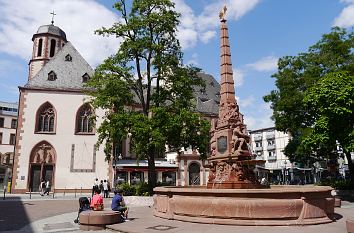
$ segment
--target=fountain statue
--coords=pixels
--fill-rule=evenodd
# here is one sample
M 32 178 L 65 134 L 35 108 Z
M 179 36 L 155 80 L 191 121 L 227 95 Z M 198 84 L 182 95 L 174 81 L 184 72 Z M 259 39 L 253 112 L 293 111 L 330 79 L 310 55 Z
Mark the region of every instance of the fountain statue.
M 219 115 L 217 120 L 212 121 L 211 133 L 211 155 L 208 159 L 209 174 L 207 186 L 196 186 L 184 187 L 178 186 L 160 187 L 154 188 L 154 215 L 163 218 L 192 222 L 235 225 L 306 225 L 327 223 L 332 222 L 334 211 L 334 198 L 331 194 L 332 187 L 320 186 L 301 186 L 279 185 L 267 187 L 259 183 L 254 174 L 254 170 L 257 165 L 263 165 L 265 161 L 254 159 L 248 146 L 250 139 L 246 132 L 246 128 L 236 100 L 235 94 L 228 31 L 225 16 L 227 10 L 226 5 L 219 14 L 221 23 L 221 83 Z
M 239 108 L 235 96 L 234 84 L 228 30 L 225 17 L 227 9 L 225 5 L 219 15 L 221 22 L 221 83 L 219 116 L 218 120 L 214 121 L 210 132 L 211 136 L 211 156 L 208 160 L 209 174 L 207 188 L 225 189 L 232 188 L 262 188 L 267 187 L 260 184 L 256 178 L 254 172 L 256 165 L 263 165 L 266 161 L 253 159 L 248 145 L 250 138 L 246 131 L 246 127 L 243 122 L 243 118 L 239 111 Z

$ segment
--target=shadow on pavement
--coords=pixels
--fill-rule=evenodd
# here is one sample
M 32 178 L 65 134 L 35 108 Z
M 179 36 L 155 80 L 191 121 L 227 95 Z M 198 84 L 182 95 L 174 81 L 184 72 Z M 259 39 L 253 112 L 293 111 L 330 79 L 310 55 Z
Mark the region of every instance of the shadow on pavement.
M 21 201 L 21 200 L 18 196 L 17 198 L 13 197 L 10 202 L 5 200 L 1 200 L 0 203 L 0 232 L 5 231 L 10 231 L 19 230 L 30 223 L 30 220 L 25 206 L 29 206 L 36 205 L 35 203 L 30 203 Z M 32 229 L 27 229 L 26 233 L 27 232 L 30 232 L 28 233 L 34 232 Z

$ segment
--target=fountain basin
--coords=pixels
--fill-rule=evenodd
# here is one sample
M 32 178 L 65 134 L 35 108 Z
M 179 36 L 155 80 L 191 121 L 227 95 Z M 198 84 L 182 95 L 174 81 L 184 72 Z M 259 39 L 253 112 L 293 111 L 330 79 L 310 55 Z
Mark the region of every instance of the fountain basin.
M 216 224 L 239 225 L 303 225 L 320 224 L 332 222 L 330 217 L 334 212 L 334 198 L 331 194 L 332 187 L 322 186 L 273 186 L 269 189 L 208 189 L 204 186 L 192 187 L 183 187 L 158 187 L 154 189 L 154 215 L 162 218 L 201 223 Z

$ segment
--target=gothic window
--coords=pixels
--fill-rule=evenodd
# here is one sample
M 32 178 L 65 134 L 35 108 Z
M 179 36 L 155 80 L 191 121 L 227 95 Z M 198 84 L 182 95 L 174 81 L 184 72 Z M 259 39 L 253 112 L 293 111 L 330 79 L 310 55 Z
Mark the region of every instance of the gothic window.
M 55 39 L 51 39 L 50 46 L 50 57 L 53 57 L 55 53 L 56 41 Z
M 92 117 L 93 117 L 93 110 L 89 104 L 83 104 L 85 105 L 81 106 L 77 113 L 76 120 L 76 133 L 85 133 L 89 134 L 93 133 L 94 129 L 93 123 L 94 124 Z
M 72 56 L 69 54 L 68 53 L 65 57 L 65 61 L 70 61 L 71 63 L 72 59 Z
M 48 74 L 48 81 L 55 81 L 57 78 L 57 76 L 55 72 L 54 71 L 50 71 Z
M 86 72 L 82 77 L 82 82 L 85 83 L 90 79 L 90 77 Z
M 37 54 L 38 57 L 42 55 L 42 49 L 43 43 L 43 39 L 39 39 L 38 45 Z
M 55 111 L 53 107 L 50 103 L 47 102 L 41 106 L 37 112 L 36 132 L 41 133 L 51 132 L 55 132 Z

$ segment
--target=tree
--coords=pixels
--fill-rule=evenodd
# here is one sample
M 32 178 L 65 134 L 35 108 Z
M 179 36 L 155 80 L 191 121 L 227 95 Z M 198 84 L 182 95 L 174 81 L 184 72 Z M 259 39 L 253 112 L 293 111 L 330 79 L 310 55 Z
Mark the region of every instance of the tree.
M 302 141 L 304 147 L 312 151 L 333 151 L 337 152 L 336 144 L 340 144 L 347 159 L 352 180 L 354 180 L 354 169 L 350 152 L 354 152 L 354 73 L 350 74 L 349 72 L 338 72 L 336 73 L 330 73 L 318 81 L 316 85 L 309 89 L 306 93 L 304 99 L 304 103 L 307 108 L 316 110 L 314 113 L 315 122 L 310 132 Z
M 286 56 L 279 59 L 278 64 L 278 72 L 271 76 L 276 79 L 277 90 L 273 90 L 269 95 L 264 96 L 264 100 L 270 103 L 273 110 L 273 117 L 277 130 L 289 132 L 293 138 L 285 148 L 285 154 L 293 161 L 308 162 L 312 162 L 318 158 L 324 157 L 333 152 L 333 145 L 326 147 L 311 147 L 305 146 L 304 141 L 313 135 L 313 129 L 318 119 L 318 112 L 317 105 L 310 105 L 304 101 L 306 95 L 310 89 L 316 85 L 325 75 L 335 72 L 343 71 L 354 72 L 354 56 L 353 52 L 354 42 L 354 33 L 340 28 L 336 27 L 328 34 L 324 34 L 320 40 L 305 53 L 301 53 L 297 56 Z M 321 151 L 314 150 L 314 148 L 321 148 Z
M 129 136 L 132 143 L 132 148 L 139 159 L 148 159 L 148 176 L 150 192 L 156 186 L 155 157 L 164 154 L 166 145 L 172 150 L 178 151 L 182 148 L 190 147 L 198 150 L 202 158 L 206 157 L 209 129 L 209 123 L 197 113 L 192 112 L 194 99 L 193 86 L 204 84 L 197 74 L 200 70 L 194 67 L 182 65 L 182 54 L 179 42 L 176 35 L 179 14 L 174 11 L 174 4 L 169 0 L 137 0 L 129 1 L 121 0 L 113 6 L 120 13 L 121 19 L 109 28 L 104 27 L 96 31 L 99 35 L 107 36 L 112 35 L 122 40 L 117 53 L 108 58 L 96 68 L 95 76 L 88 82 L 88 86 L 93 90 L 89 93 L 93 96 L 92 103 L 95 108 L 108 109 L 102 124 L 98 129 L 99 137 L 98 144 L 105 144 L 105 151 L 108 161 L 112 156 L 113 147 Z M 129 6 L 127 2 L 132 2 Z

